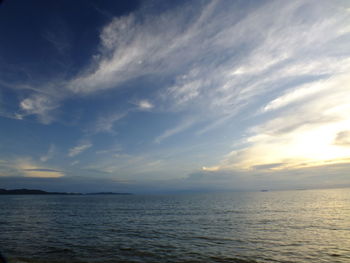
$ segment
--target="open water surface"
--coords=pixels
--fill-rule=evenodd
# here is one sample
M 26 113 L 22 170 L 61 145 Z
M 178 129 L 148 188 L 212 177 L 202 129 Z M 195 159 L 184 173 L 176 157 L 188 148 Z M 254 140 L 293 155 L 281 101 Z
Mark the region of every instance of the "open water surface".
M 8 259 L 9 263 L 24 263 L 65 262 L 69 263 L 102 262 L 234 262 L 242 263 L 255 262 L 350 262 L 350 189 L 333 189 L 331 190 L 309 190 L 299 191 L 227 193 L 143 196 L 139 195 L 123 196 L 108 195 L 94 196 L 28 195 L 0 196 L 0 250 Z

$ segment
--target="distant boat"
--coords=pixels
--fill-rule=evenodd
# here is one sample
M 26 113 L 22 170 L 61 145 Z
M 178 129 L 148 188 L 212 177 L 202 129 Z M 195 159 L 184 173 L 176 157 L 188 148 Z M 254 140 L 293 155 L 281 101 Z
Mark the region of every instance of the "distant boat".
M 259 191 L 263 192 L 268 192 L 270 190 L 263 189 Z

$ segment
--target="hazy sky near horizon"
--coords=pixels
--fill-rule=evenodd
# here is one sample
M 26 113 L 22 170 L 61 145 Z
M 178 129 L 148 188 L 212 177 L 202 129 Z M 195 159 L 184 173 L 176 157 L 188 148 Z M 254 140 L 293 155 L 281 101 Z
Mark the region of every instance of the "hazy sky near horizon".
M 350 1 L 330 1 L 142 1 L 51 1 L 30 1 L 5 1 L 0 7 L 0 154 L 0 188 L 28 187 L 59 191 L 136 191 L 262 189 L 350 186 Z

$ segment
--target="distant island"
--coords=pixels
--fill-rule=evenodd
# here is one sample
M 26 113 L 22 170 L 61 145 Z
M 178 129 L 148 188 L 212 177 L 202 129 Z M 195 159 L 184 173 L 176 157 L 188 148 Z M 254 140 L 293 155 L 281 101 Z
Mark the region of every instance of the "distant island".
M 76 193 L 58 192 L 49 192 L 41 190 L 33 189 L 14 189 L 12 190 L 0 189 L 0 196 L 1 194 L 12 195 L 24 195 L 28 194 L 35 195 L 54 195 L 52 194 L 59 195 L 81 195 L 80 193 Z
M 0 195 L 133 195 L 130 193 L 123 193 L 107 192 L 87 193 L 86 194 L 80 193 L 57 192 L 50 192 L 41 190 L 33 189 L 11 189 L 13 190 L 0 189 Z
M 86 193 L 86 195 L 132 195 L 132 193 L 123 193 L 107 192 L 98 192 L 96 193 Z

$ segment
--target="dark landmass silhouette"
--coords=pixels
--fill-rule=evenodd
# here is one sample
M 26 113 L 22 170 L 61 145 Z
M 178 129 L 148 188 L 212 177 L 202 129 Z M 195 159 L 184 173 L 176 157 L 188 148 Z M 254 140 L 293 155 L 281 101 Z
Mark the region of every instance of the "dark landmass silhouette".
M 49 192 L 41 190 L 33 189 L 11 189 L 13 190 L 0 189 L 0 195 L 131 195 L 131 193 L 123 193 L 107 192 L 87 193 L 85 194 L 79 193 L 57 192 Z
M 132 195 L 132 193 L 124 193 L 108 192 L 97 192 L 95 193 L 88 193 L 85 195 Z
M 80 193 L 76 193 L 58 192 L 49 192 L 41 190 L 33 189 L 11 189 L 13 190 L 0 189 L 0 196 L 1 194 L 18 195 L 24 195 L 28 194 L 41 195 L 50 195 L 54 194 L 59 195 L 81 195 Z

